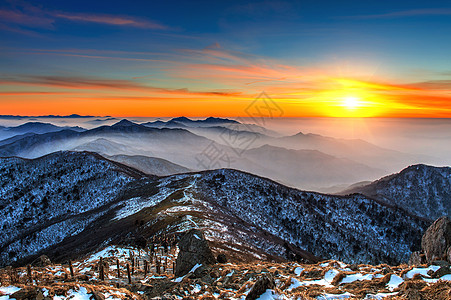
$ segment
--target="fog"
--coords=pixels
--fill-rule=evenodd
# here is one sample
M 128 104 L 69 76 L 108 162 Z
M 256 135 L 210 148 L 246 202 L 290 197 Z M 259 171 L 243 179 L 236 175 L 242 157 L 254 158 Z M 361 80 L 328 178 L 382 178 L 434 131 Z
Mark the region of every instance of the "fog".
M 268 119 L 234 118 L 242 123 L 255 124 L 249 125 L 198 127 L 180 126 L 183 130 L 173 130 L 144 132 L 112 131 L 94 131 L 87 134 L 51 137 L 43 140 L 36 136 L 24 138 L 22 142 L 9 145 L 0 146 L 0 152 L 28 158 L 35 158 L 58 150 L 92 151 L 106 156 L 117 155 L 138 155 L 163 159 L 178 165 L 179 169 L 201 170 L 228 167 L 238 169 L 269 178 L 284 184 L 303 189 L 332 192 L 341 190 L 354 183 L 361 181 L 371 181 L 400 170 L 412 164 L 421 163 L 438 166 L 451 165 L 451 121 L 447 119 L 388 119 L 368 118 L 364 119 L 344 118 L 286 118 Z M 118 123 L 122 118 L 103 117 L 105 118 L 44 118 L 0 119 L 0 126 L 17 126 L 31 121 L 36 122 L 49 123 L 60 126 L 78 126 L 88 129 Z M 199 157 L 207 151 L 211 151 L 212 147 L 227 155 L 228 160 L 204 166 L 199 163 Z M 139 124 L 157 120 L 167 121 L 171 118 L 132 118 L 126 119 Z M 150 169 L 154 164 L 166 169 L 174 168 L 169 163 L 153 160 Z M 132 164 L 139 164 L 136 158 L 125 158 Z M 239 131 L 241 140 L 234 140 L 233 133 Z M 162 174 L 155 170 L 154 174 Z

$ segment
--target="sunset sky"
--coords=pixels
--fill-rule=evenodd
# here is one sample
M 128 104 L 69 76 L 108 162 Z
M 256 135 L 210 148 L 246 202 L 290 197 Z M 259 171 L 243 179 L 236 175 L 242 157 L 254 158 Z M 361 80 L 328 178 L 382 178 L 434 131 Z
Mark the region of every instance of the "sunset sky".
M 0 1 L 0 114 L 27 115 L 68 114 L 126 116 L 246 116 L 249 105 L 264 91 L 280 109 L 284 117 L 451 117 L 451 1 L 278 1 L 246 2 L 239 1 Z

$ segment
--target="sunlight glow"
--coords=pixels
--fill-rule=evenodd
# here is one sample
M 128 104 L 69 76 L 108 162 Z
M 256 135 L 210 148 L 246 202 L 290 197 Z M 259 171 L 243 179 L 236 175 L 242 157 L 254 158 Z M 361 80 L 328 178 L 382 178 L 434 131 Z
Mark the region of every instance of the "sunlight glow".
M 352 96 L 348 96 L 344 98 L 343 103 L 343 107 L 344 105 L 347 109 L 352 110 L 356 109 L 359 105 L 360 107 L 360 100 L 358 97 Z

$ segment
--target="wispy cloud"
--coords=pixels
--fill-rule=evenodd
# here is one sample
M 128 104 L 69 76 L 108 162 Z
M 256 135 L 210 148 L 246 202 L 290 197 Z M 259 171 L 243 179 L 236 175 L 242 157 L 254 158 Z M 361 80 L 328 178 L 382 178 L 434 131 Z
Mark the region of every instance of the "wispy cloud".
M 10 24 L 21 25 L 27 27 L 33 27 L 51 29 L 53 28 L 54 18 L 50 17 L 45 14 L 40 14 L 40 15 L 23 12 L 19 10 L 0 9 L 0 22 L 4 24 Z
M 450 90 L 451 92 L 451 80 L 433 80 L 429 81 L 421 82 L 414 84 L 416 85 L 423 88 L 427 89 L 442 90 Z
M 117 90 L 147 92 L 152 92 L 158 94 L 167 94 L 199 96 L 236 96 L 242 94 L 240 91 L 219 90 L 199 91 L 193 91 L 187 88 L 174 88 L 176 89 L 149 86 L 128 80 L 120 80 L 101 78 L 58 76 L 20 76 L 22 77 L 14 78 L 8 77 L 0 78 L 0 85 L 16 85 L 33 86 L 59 88 L 63 88 L 73 90 L 102 90 L 106 91 Z
M 169 27 L 154 21 L 144 20 L 131 17 L 110 15 L 98 14 L 81 14 L 59 13 L 52 13 L 53 17 L 79 22 L 97 23 L 101 24 L 119 26 L 126 26 L 142 28 L 160 30 L 165 30 Z
M 428 9 L 417 9 L 397 11 L 393 12 L 389 12 L 381 14 L 374 14 L 362 15 L 348 16 L 338 17 L 341 19 L 352 19 L 356 20 L 375 19 L 403 18 L 407 17 L 426 16 L 447 16 L 451 15 L 451 9 L 443 8 L 430 8 Z
M 28 91 L 24 92 L 12 91 L 5 91 L 7 92 L 2 91 L 1 90 L 0 95 L 7 96 L 20 96 L 29 95 L 27 96 L 34 95 L 61 95 L 68 94 L 68 92 L 55 92 L 37 91 Z
M 0 9 L 0 24 L 3 24 L 2 28 L 5 30 L 14 31 L 19 27 L 54 30 L 58 20 L 63 20 L 81 23 L 93 23 L 97 24 L 121 27 L 130 27 L 155 30 L 167 30 L 171 27 L 152 20 L 130 16 L 92 13 L 75 13 L 64 11 L 56 11 L 46 10 L 28 3 L 21 2 L 12 7 Z M 13 25 L 17 27 L 10 27 Z

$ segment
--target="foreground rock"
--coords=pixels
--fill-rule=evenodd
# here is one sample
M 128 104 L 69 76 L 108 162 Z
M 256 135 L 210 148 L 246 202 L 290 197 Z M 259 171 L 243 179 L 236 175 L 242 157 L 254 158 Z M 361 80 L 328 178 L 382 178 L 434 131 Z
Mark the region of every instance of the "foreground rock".
M 181 239 L 178 244 L 179 248 L 179 252 L 178 256 L 176 260 L 175 275 L 177 277 L 183 276 L 190 272 L 190 271 L 194 269 L 198 270 L 201 266 L 204 268 L 209 265 L 215 264 L 216 260 L 213 255 L 209 246 L 201 230 L 193 229 L 185 234 Z
M 43 267 L 51 265 L 52 263 L 48 256 L 44 255 L 39 256 L 37 259 L 32 262 L 32 265 L 38 267 Z
M 451 291 L 451 276 L 449 266 L 445 261 L 434 261 L 434 265 L 413 267 L 405 264 L 393 266 L 386 265 L 348 264 L 338 261 L 322 261 L 315 264 L 302 264 L 295 262 L 286 262 L 282 263 L 263 261 L 255 261 L 247 264 L 231 262 L 224 264 L 215 264 L 207 267 L 215 281 L 208 283 L 201 277 L 193 276 L 175 277 L 171 268 L 157 272 L 154 265 L 146 272 L 142 267 L 142 260 L 150 261 L 146 253 L 141 253 L 140 267 L 135 264 L 131 285 L 127 279 L 126 265 L 130 263 L 130 250 L 138 259 L 140 250 L 126 246 L 109 246 L 109 247 L 73 263 L 75 275 L 86 276 L 75 281 L 71 279 L 67 265 L 55 264 L 51 267 L 32 267 L 34 283 L 30 284 L 26 266 L 18 268 L 0 268 L 0 298 L 49 300 L 54 299 L 155 299 L 164 300 L 185 299 L 189 300 L 200 299 L 285 299 L 381 299 L 389 294 L 385 299 L 423 299 L 427 300 L 450 299 Z M 109 272 L 103 281 L 98 279 L 100 258 L 114 266 L 119 259 L 120 277 L 115 270 Z M 169 259 L 168 266 L 172 266 L 176 252 L 164 253 L 157 250 L 154 262 L 164 257 Z M 10 276 L 14 274 L 21 276 Z
M 424 252 L 427 263 L 431 263 L 435 260 L 440 259 L 444 259 L 449 260 L 447 253 L 449 248 L 451 244 L 451 222 L 448 218 L 444 216 L 436 220 L 426 231 L 422 238 L 422 251 Z
M 276 286 L 274 279 L 270 274 L 263 274 L 257 281 L 252 288 L 249 293 L 246 297 L 246 300 L 255 300 L 257 299 L 264 293 L 269 289 L 274 289 Z

